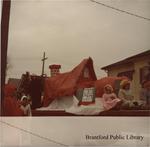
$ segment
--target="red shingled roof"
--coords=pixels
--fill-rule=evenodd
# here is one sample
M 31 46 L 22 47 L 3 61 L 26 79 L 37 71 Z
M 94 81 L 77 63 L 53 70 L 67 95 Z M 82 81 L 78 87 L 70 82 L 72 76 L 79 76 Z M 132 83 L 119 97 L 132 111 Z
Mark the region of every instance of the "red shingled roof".
M 102 97 L 102 96 L 104 92 L 104 87 L 106 84 L 110 84 L 113 88 L 115 91 L 116 86 L 115 88 L 115 83 L 117 80 L 121 80 L 120 81 L 124 79 L 127 79 L 127 77 L 104 77 L 100 79 L 96 81 L 95 81 L 96 95 L 98 97 Z
M 65 96 L 72 96 L 76 90 L 80 83 L 82 76 L 83 71 L 86 66 L 88 66 L 91 74 L 92 75 L 90 80 L 85 82 L 87 86 L 87 82 L 94 81 L 97 79 L 94 71 L 93 64 L 93 60 L 90 58 L 87 59 L 84 59 L 81 63 L 72 70 L 69 72 L 63 73 L 46 79 L 45 82 L 44 98 L 43 103 L 44 106 L 48 106 L 50 102 L 52 102 L 53 99 L 58 98 Z M 82 85 L 83 87 L 83 82 Z

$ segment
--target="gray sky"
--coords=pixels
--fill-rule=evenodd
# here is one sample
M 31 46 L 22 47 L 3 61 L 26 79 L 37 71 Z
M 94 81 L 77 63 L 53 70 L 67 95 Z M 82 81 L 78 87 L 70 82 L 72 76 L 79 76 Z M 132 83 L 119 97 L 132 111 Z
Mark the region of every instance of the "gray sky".
M 26 71 L 37 74 L 41 74 L 41 70 L 42 64 L 41 59 L 43 55 L 43 51 L 45 51 L 48 58 L 45 65 L 45 71 L 49 76 L 49 71 L 48 66 L 51 64 L 61 64 L 62 66 L 61 72 L 65 72 L 72 69 L 84 59 L 90 56 L 93 60 L 96 73 L 98 77 L 102 77 L 106 74 L 99 68 L 118 61 L 122 59 L 150 49 L 150 21 L 138 18 L 110 9 L 87 0 L 26 0 L 22 1 L 16 0 L 17 1 L 12 1 L 11 8 L 8 51 L 8 60 L 10 67 L 7 73 L 7 77 L 19 77 Z M 134 13 L 145 17 L 150 18 L 150 0 L 97 0 L 97 1 Z

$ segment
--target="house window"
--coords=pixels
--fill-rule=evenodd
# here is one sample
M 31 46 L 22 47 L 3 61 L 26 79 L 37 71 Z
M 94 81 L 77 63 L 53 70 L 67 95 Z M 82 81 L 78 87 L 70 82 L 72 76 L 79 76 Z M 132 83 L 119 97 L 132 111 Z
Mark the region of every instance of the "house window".
M 116 76 L 120 77 L 125 76 L 131 80 L 133 79 L 133 76 L 134 70 L 129 70 L 131 71 L 127 71 L 118 73 L 118 75 Z
M 89 70 L 90 69 L 86 68 L 84 70 L 84 78 L 89 78 Z
M 150 66 L 146 66 L 140 69 L 140 83 L 144 82 L 142 81 L 146 81 L 150 80 Z
M 82 101 L 85 102 L 92 102 L 94 97 L 94 88 L 84 88 L 83 93 Z
M 80 103 L 81 102 L 93 102 L 95 100 L 95 96 L 96 90 L 94 87 L 89 87 L 91 88 L 82 88 L 77 90 L 76 95 L 76 96 Z

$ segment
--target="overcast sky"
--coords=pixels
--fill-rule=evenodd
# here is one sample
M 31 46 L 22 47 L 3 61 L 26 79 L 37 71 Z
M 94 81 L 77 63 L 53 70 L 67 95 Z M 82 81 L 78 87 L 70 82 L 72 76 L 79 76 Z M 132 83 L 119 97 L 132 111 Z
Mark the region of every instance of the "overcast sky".
M 8 77 L 21 77 L 21 74 L 27 71 L 37 74 L 41 74 L 42 63 L 41 60 L 44 50 L 48 59 L 45 65 L 45 71 L 49 76 L 49 71 L 48 66 L 51 64 L 61 64 L 62 66 L 61 72 L 65 72 L 71 70 L 85 58 L 92 57 L 96 73 L 99 78 L 105 76 L 104 72 L 99 69 L 102 67 L 108 65 L 128 57 L 150 49 L 150 21 L 142 19 L 119 12 L 92 2 L 89 0 L 28 0 L 21 1 L 17 0 L 11 2 L 11 10 L 9 32 L 8 57 L 9 67 L 7 74 Z M 134 13 L 145 17 L 150 18 L 150 0 L 96 0 L 108 5 Z

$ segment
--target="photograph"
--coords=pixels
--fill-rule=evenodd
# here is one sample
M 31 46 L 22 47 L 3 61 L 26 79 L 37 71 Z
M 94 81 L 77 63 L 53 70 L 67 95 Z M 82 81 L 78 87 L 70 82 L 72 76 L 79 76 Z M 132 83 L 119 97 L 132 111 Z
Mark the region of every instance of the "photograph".
M 128 130 L 125 134 L 111 132 L 99 134 L 89 134 L 91 126 L 88 132 L 74 133 L 75 142 L 68 141 L 70 145 L 104 145 L 111 144 L 111 141 L 120 141 L 134 140 L 135 145 L 145 145 L 145 147 L 149 144 L 147 136 L 145 138 L 139 133 L 143 126 L 143 132 L 148 133 L 143 125 L 148 124 L 148 118 L 150 115 L 150 22 L 150 0 L 3 0 L 1 3 L 1 37 L 2 35 L 1 53 L 1 124 L 23 132 L 29 135 L 24 137 L 31 143 L 32 138 L 36 142 L 31 136 L 42 138 L 53 143 L 50 145 L 66 146 L 61 138 L 58 142 L 49 139 L 49 137 L 42 137 L 42 132 L 38 134 L 28 130 L 20 127 L 26 122 L 26 128 L 31 127 L 35 122 L 35 130 L 41 125 L 56 125 L 57 129 L 62 126 L 52 121 L 56 120 L 62 121 L 63 128 L 66 121 L 71 121 L 70 128 L 74 129 L 75 122 L 80 121 L 82 130 L 86 125 L 89 127 L 88 123 L 84 126 L 86 119 L 90 118 L 92 126 L 92 120 L 99 120 L 92 129 L 96 130 L 98 122 L 102 122 L 103 126 L 108 125 L 108 121 L 116 122 L 117 118 L 131 122 L 142 118 L 143 123 L 142 127 L 138 130 L 139 122 L 137 121 L 137 133 L 132 132 L 128 134 Z M 0 141 L 5 142 L 3 138 L 5 128 L 2 127 L 3 132 Z M 52 136 L 57 139 L 62 136 L 58 133 L 54 133 L 60 135 Z M 84 142 L 79 136 L 84 134 Z M 135 120 L 126 120 L 127 116 L 129 119 L 135 118 Z M 113 128 L 117 128 L 118 124 L 117 122 Z M 99 140 L 105 141 L 102 144 Z M 35 121 L 39 121 L 37 126 Z M 6 129 L 6 134 L 10 131 Z M 18 128 L 19 121 L 21 125 Z M 20 136 L 22 141 L 23 135 Z M 38 140 L 41 145 L 42 141 Z M 103 120 L 107 119 L 107 123 Z M 47 123 L 43 122 L 47 119 Z M 10 145 L 7 141 L 6 145 Z M 66 124 L 64 129 L 66 131 Z M 141 141 L 139 144 L 137 140 Z M 102 132 L 105 132 L 103 128 Z

